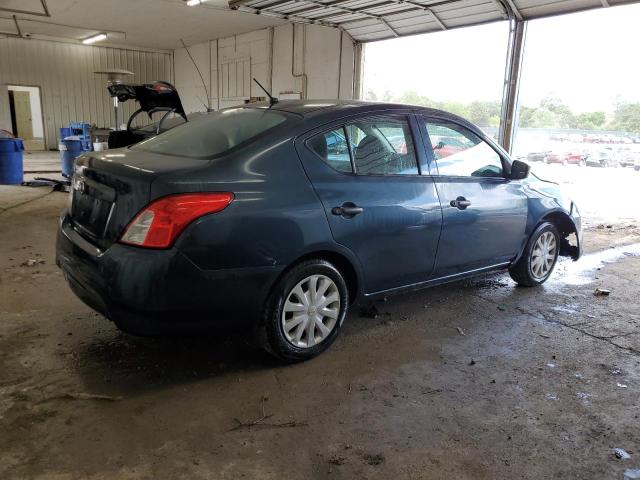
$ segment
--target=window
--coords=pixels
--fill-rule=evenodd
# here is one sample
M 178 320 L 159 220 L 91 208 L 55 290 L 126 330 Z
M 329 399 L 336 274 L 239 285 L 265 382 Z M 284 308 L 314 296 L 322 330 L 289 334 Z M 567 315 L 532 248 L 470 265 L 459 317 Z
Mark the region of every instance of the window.
M 429 135 L 439 174 L 445 176 L 486 177 L 503 177 L 503 169 L 501 157 L 492 147 L 472 132 L 454 123 L 426 120 L 426 128 Z
M 357 174 L 399 175 L 415 175 L 419 173 L 409 125 L 405 119 L 389 117 L 374 117 L 357 121 L 346 126 L 348 137 L 352 145 L 352 151 L 355 169 Z
M 328 164 L 335 169 L 342 172 L 353 173 L 350 155 L 345 133 L 343 128 L 339 128 L 316 136 L 312 138 L 308 141 L 307 145 Z
M 142 142 L 131 148 L 157 153 L 197 158 L 206 158 L 221 154 L 250 140 L 287 121 L 290 117 L 284 113 L 271 110 L 252 108 L 233 108 L 210 113 L 202 117 L 171 129 L 157 136 Z

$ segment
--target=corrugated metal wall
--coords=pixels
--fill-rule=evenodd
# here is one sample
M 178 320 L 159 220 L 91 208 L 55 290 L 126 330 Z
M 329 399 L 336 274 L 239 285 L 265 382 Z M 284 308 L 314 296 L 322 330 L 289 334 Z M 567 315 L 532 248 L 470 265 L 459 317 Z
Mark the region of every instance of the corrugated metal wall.
M 149 82 L 155 80 L 171 81 L 172 54 L 122 49 L 13 38 L 0 39 L 0 84 L 40 86 L 41 92 L 46 142 L 47 148 L 57 148 L 58 129 L 72 121 L 81 121 L 109 128 L 113 123 L 113 112 L 112 103 L 106 88 L 106 77 L 92 72 L 114 68 L 121 68 L 134 72 L 131 82 Z M 129 101 L 122 105 L 120 119 L 125 121 L 136 108 L 136 103 Z

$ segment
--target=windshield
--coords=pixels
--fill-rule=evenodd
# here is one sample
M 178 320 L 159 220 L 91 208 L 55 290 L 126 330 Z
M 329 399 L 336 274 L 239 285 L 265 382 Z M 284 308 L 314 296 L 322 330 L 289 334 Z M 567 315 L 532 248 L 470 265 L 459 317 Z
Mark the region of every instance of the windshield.
M 162 134 L 139 143 L 131 148 L 157 153 L 196 158 L 209 158 L 226 152 L 262 134 L 287 121 L 291 117 L 284 113 L 272 110 L 249 108 L 232 108 L 211 113 L 196 121 L 192 121 L 169 130 Z

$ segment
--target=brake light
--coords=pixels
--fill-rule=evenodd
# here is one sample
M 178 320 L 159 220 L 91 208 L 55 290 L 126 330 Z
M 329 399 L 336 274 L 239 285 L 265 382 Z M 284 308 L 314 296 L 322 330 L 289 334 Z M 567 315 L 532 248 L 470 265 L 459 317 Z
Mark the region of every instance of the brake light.
M 146 208 L 136 215 L 126 228 L 120 239 L 121 243 L 150 248 L 169 248 L 180 234 L 191 222 L 204 215 L 215 213 L 222 211 L 232 202 L 234 195 L 228 192 L 178 194 L 161 198 L 150 203 Z

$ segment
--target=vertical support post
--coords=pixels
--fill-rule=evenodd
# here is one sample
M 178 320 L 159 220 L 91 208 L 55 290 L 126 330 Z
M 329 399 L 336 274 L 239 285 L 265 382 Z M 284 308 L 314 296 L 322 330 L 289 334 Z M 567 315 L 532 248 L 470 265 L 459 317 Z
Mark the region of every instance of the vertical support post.
M 509 43 L 507 53 L 504 82 L 500 124 L 498 141 L 507 152 L 511 153 L 513 145 L 518 109 L 519 90 L 524 47 L 526 40 L 526 36 L 527 22 L 513 17 L 510 20 Z
M 364 45 L 361 43 L 354 43 L 354 54 L 353 77 L 353 87 L 352 98 L 356 100 L 363 98 L 363 86 L 364 54 Z

